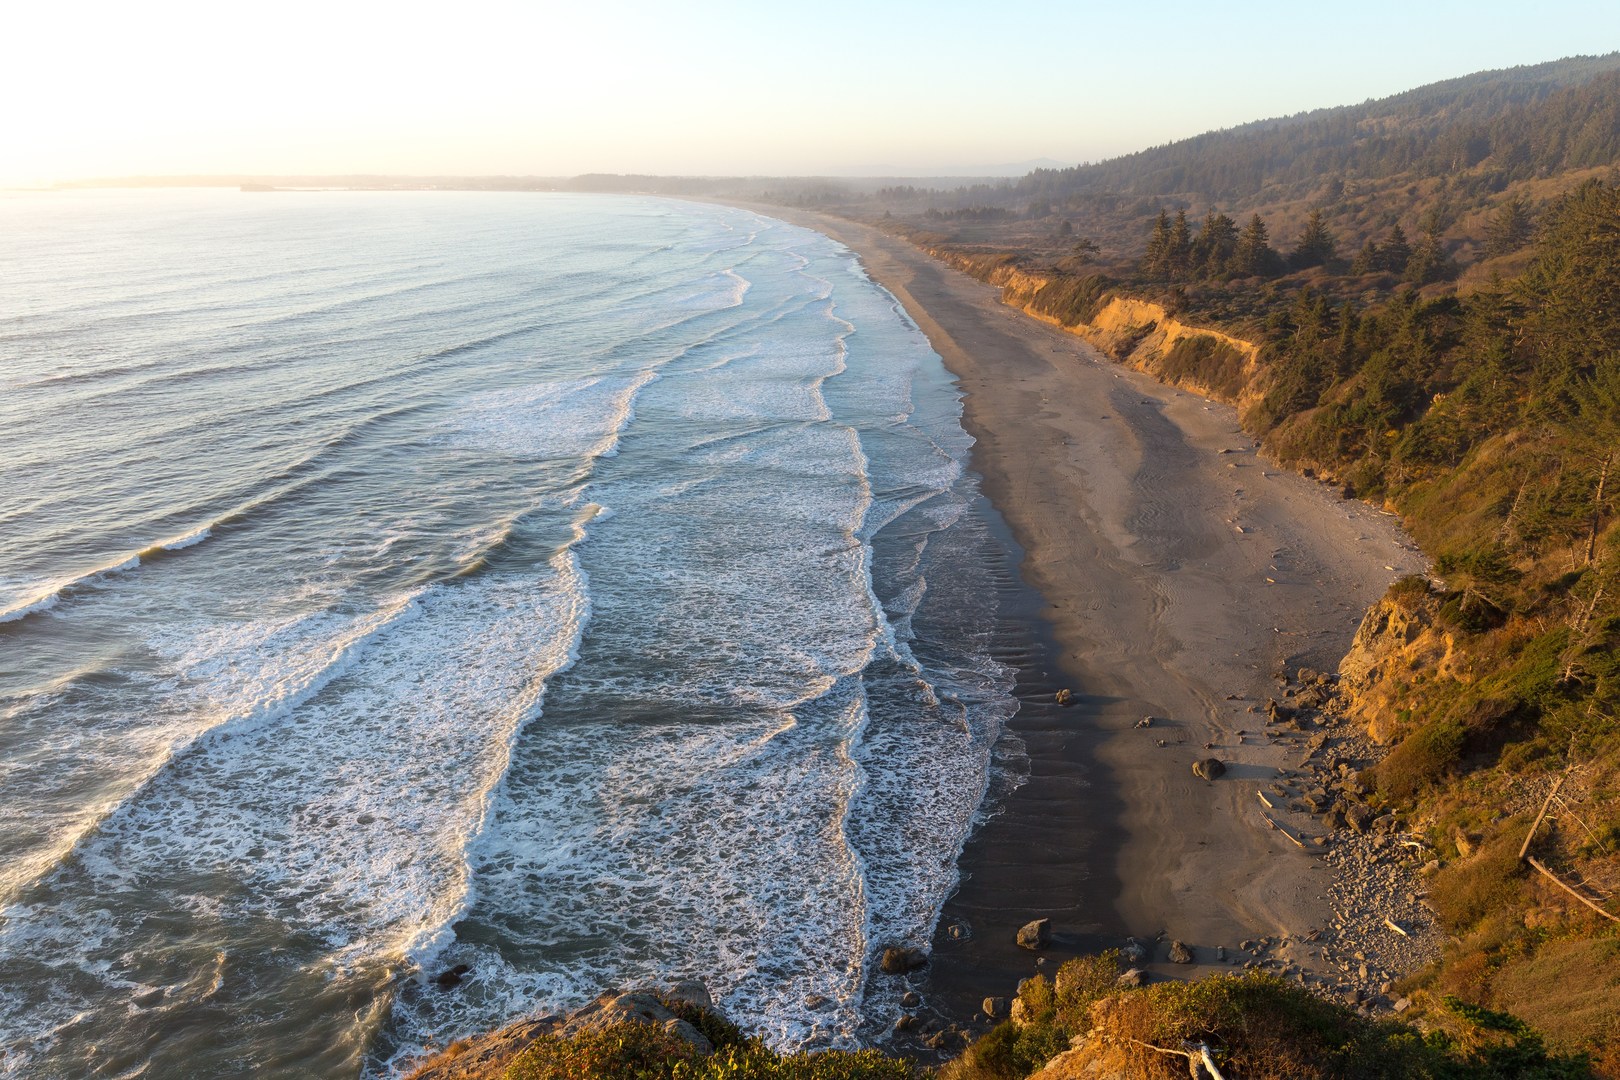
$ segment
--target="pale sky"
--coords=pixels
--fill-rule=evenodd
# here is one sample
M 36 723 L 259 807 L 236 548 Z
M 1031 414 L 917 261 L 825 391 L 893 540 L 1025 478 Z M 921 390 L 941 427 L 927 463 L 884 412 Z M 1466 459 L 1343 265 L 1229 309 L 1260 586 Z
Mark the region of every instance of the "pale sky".
M 926 174 L 930 169 L 1050 158 L 1069 163 L 1106 157 L 1249 120 L 1378 97 L 1469 72 L 1620 49 L 1620 8 L 1613 1 L 1545 0 L 1534 5 L 1483 0 L 1384 0 L 1352 6 L 1292 0 L 1239 3 L 1011 0 L 728 2 L 444 0 L 359 3 L 342 0 L 92 0 L 86 3 L 13 0 L 0 15 L 0 186 L 119 175 L 357 173 L 570 175 L 587 171 L 707 174 Z

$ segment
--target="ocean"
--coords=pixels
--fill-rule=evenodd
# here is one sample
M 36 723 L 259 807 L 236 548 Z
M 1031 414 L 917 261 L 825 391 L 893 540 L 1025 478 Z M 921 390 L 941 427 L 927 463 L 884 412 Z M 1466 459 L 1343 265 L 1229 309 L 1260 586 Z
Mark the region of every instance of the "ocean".
M 825 237 L 745 210 L 652 198 L 510 193 L 151 190 L 0 194 L 0 866 L 0 1074 L 34 1077 L 386 1077 L 425 1047 L 629 984 L 700 977 L 725 1009 L 781 1048 L 857 1045 L 879 1038 L 900 988 L 875 973 L 883 944 L 928 945 L 1008 737 L 1015 673 L 997 651 L 1008 556 L 970 470 L 958 390 L 922 334 L 848 250 Z M 433 977 L 460 964 L 469 972 L 452 988 Z

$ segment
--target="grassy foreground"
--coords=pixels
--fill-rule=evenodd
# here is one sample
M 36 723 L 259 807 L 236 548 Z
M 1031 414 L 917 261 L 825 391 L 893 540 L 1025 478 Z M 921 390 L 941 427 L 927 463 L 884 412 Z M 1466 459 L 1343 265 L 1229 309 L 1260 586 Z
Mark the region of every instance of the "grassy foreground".
M 1121 989 L 1116 953 L 1070 960 L 1051 981 L 1039 975 L 1021 984 L 1013 1018 L 992 1029 L 957 1059 L 935 1070 L 871 1050 L 778 1054 L 710 1009 L 666 1001 L 712 1045 L 712 1052 L 662 1026 L 627 1022 L 571 1035 L 546 1035 L 533 1042 L 498 1074 L 504 1080 L 1018 1080 L 1037 1075 L 1043 1080 L 1180 1077 L 1188 1073 L 1187 1047 L 1206 1047 L 1228 1080 L 1327 1080 L 1331 1078 L 1409 1078 L 1413 1080 L 1481 1080 L 1510 1077 L 1531 1080 L 1579 1080 L 1593 1075 L 1585 1056 L 1552 1054 L 1526 1025 L 1512 1017 L 1445 999 L 1422 1011 L 1422 1027 L 1396 1020 L 1374 1020 L 1273 976 L 1257 973 Z

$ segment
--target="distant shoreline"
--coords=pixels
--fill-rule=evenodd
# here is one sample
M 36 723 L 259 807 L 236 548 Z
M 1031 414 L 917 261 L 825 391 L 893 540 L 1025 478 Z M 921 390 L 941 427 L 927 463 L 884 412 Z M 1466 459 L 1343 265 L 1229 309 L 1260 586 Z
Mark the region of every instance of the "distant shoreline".
M 1119 945 L 1127 933 L 1151 942 L 1150 967 L 1166 977 L 1229 969 L 1215 954 L 1253 936 L 1300 936 L 1329 922 L 1322 864 L 1269 830 L 1256 810 L 1255 787 L 1285 763 L 1288 745 L 1262 736 L 1265 718 L 1247 711 L 1277 691 L 1274 673 L 1300 666 L 1335 670 L 1365 611 L 1400 572 L 1421 568 L 1396 526 L 1365 504 L 1339 501 L 1322 486 L 1261 463 L 1230 409 L 1110 363 L 1077 338 L 1002 306 L 997 290 L 950 269 L 904 241 L 852 221 L 778 207 L 748 207 L 823 233 L 847 245 L 917 321 L 965 392 L 964 424 L 977 441 L 972 464 L 1025 556 L 1020 573 L 1046 602 L 1031 618 L 1031 638 L 1050 640 L 1049 676 L 1027 669 L 1015 729 L 1029 746 L 1031 778 L 969 842 L 961 861 L 963 885 L 944 910 L 926 995 L 960 1021 L 1037 969 L 1033 955 L 1014 944 L 1015 929 L 1030 918 L 1051 917 L 1054 939 L 1047 970 L 1070 955 Z M 1224 760 L 1229 775 L 1212 783 L 1193 777 L 1190 763 L 1208 755 Z M 1193 946 L 1195 965 L 1170 966 L 1165 955 L 1171 937 Z M 1320 963 L 1301 944 L 1282 955 L 1308 971 Z M 1076 695 L 1072 708 L 1055 707 L 1050 695 L 1065 685 Z M 966 921 L 972 939 L 953 941 L 948 927 Z

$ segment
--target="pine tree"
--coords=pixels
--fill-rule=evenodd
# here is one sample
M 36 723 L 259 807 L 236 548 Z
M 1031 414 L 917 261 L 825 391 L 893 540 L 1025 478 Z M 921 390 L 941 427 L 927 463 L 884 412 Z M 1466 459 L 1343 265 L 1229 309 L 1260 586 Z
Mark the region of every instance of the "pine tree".
M 1223 272 L 1236 244 L 1238 232 L 1235 222 L 1225 214 L 1209 211 L 1198 235 L 1193 244 L 1189 258 L 1194 276 L 1213 277 Z
M 1390 237 L 1380 248 L 1376 269 L 1398 274 L 1403 274 L 1412 254 L 1412 249 L 1408 239 L 1398 223 L 1392 226 Z
M 1142 272 L 1148 279 L 1158 279 L 1168 276 L 1168 259 L 1170 236 L 1170 220 L 1166 211 L 1161 209 L 1148 242 L 1142 265 Z
M 1529 241 L 1532 230 L 1528 201 L 1522 196 L 1515 196 L 1496 211 L 1490 218 L 1486 227 L 1487 240 L 1486 251 L 1489 256 L 1505 255 L 1520 249 Z
M 1420 286 L 1450 277 L 1456 268 L 1446 254 L 1437 232 L 1427 231 L 1413 250 L 1406 264 L 1404 281 Z
M 1289 263 L 1296 268 L 1304 268 L 1326 264 L 1336 256 L 1336 243 L 1325 223 L 1320 209 L 1312 209 Z
M 1281 266 L 1281 258 L 1270 245 L 1268 231 L 1260 215 L 1255 213 L 1239 236 L 1230 263 L 1231 271 L 1238 276 L 1268 276 L 1277 272 Z
M 1381 253 L 1378 245 L 1372 239 L 1368 239 L 1351 264 L 1350 273 L 1357 275 L 1371 273 L 1381 265 Z
M 1166 268 L 1171 279 L 1176 281 L 1185 280 L 1189 275 L 1191 247 L 1192 247 L 1190 230 L 1184 209 L 1179 210 L 1169 232 L 1165 255 Z

